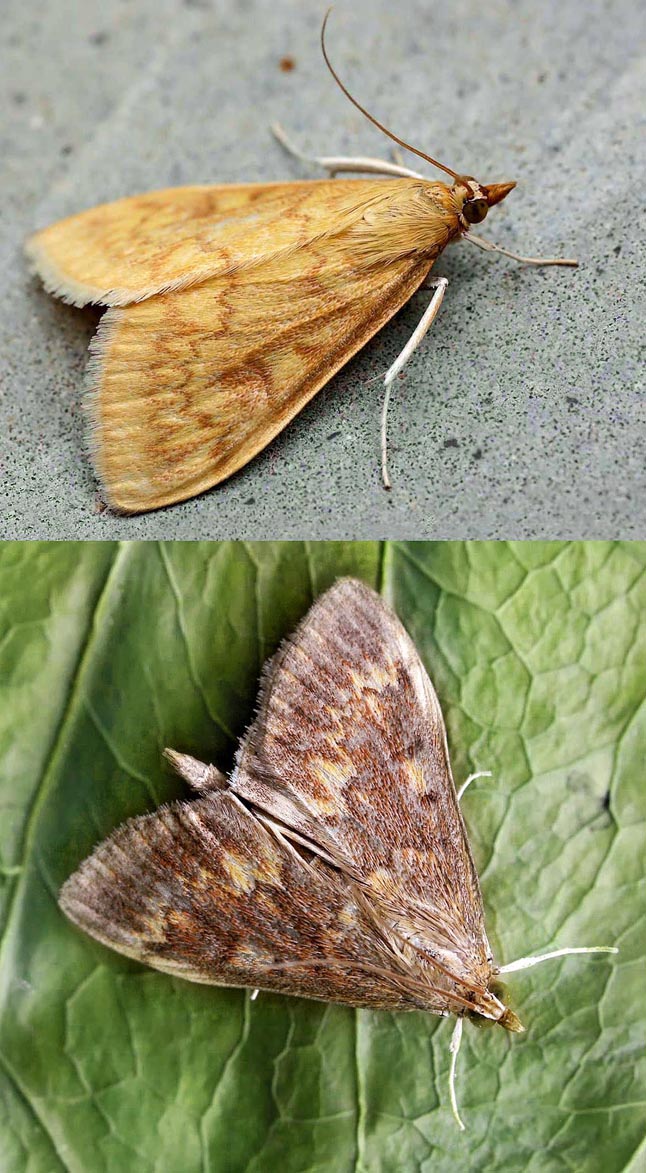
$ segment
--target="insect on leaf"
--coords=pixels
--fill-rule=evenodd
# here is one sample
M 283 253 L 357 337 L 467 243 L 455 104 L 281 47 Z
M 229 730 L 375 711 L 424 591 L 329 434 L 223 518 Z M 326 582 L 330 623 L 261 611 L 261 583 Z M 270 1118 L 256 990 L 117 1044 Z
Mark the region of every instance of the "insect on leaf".
M 312 976 L 305 961 L 312 960 L 319 997 L 329 999 L 332 980 L 338 1001 L 367 1005 L 361 990 L 368 965 L 381 967 L 377 995 L 367 1003 L 390 1008 L 405 1006 L 444 1011 L 480 1005 L 485 1016 L 500 1020 L 506 1010 L 487 989 L 494 965 L 485 933 L 479 886 L 453 784 L 439 703 L 417 652 L 399 621 L 370 589 L 353 580 L 342 580 L 323 596 L 265 669 L 258 715 L 240 749 L 236 767 L 227 786 L 179 754 L 170 757 L 203 793 L 199 799 L 130 821 L 94 853 L 62 890 L 62 906 L 82 927 L 124 953 L 200 981 L 286 990 L 312 996 Z M 359 940 L 358 951 L 342 943 Z
M 514 1012 L 505 1006 L 491 986 L 498 972 L 486 936 L 480 890 L 450 770 L 444 725 L 437 697 L 416 650 L 398 619 L 368 587 L 346 578 L 323 595 L 265 669 L 258 714 L 242 744 L 231 779 L 187 756 L 169 751 L 169 758 L 201 795 L 128 822 L 97 848 L 65 885 L 59 900 L 70 919 L 106 945 L 159 969 L 205 984 L 260 988 L 361 1007 L 478 1016 L 516 1032 L 523 1029 Z

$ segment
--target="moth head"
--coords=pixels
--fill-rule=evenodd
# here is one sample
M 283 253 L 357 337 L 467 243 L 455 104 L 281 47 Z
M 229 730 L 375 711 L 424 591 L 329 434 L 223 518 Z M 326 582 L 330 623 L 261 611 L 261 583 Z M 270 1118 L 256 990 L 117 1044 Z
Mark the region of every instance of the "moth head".
M 493 981 L 487 989 L 469 991 L 467 998 L 472 1004 L 470 1009 L 466 1011 L 467 1017 L 477 1025 L 483 1026 L 490 1025 L 499 1025 L 512 1032 L 522 1033 L 525 1029 L 514 1011 L 503 1003 L 504 989 L 500 982 Z
M 471 225 L 482 222 L 485 218 L 490 207 L 502 201 L 517 184 L 511 182 L 483 185 L 473 178 L 468 176 L 458 177 L 453 189 L 457 199 L 462 200 L 461 215 L 464 227 L 468 229 Z

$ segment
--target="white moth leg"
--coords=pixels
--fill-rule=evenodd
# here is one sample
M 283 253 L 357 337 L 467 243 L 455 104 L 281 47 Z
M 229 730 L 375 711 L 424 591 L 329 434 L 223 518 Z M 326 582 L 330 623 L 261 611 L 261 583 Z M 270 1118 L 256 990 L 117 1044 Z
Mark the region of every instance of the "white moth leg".
M 250 999 L 251 1001 L 255 1001 L 258 996 L 260 992 L 259 988 L 255 988 L 251 993 L 250 995 Z
M 492 771 L 478 771 L 468 776 L 466 780 L 458 790 L 457 795 L 458 802 L 460 801 L 466 790 L 471 783 L 476 780 L 483 777 L 492 777 Z
M 460 1130 L 465 1132 L 465 1126 L 459 1114 L 456 1095 L 455 1084 L 457 1058 L 459 1051 L 462 1037 L 463 1023 L 462 1017 L 458 1017 L 451 1037 L 450 1048 L 451 1060 L 449 1074 L 449 1091 L 452 1113 Z
M 386 373 L 384 380 L 385 393 L 382 411 L 381 428 L 382 475 L 384 487 L 390 490 L 391 484 L 388 473 L 387 460 L 387 416 L 390 397 L 390 391 L 392 383 L 421 342 L 428 331 L 440 308 L 448 283 L 447 278 L 439 278 L 434 284 L 435 292 L 431 301 L 414 332 L 400 354 Z
M 469 231 L 463 234 L 463 239 L 478 246 L 485 251 L 498 253 L 525 264 L 544 266 L 554 265 L 576 267 L 578 263 L 577 259 L 557 258 L 542 258 L 521 256 L 482 238 Z
M 498 968 L 500 974 L 513 972 L 529 968 L 546 960 L 574 954 L 609 953 L 616 954 L 620 951 L 615 947 L 599 946 L 601 947 L 577 947 L 560 949 L 540 955 L 521 958 L 513 962 Z
M 325 157 L 309 156 L 301 151 L 289 138 L 280 124 L 274 123 L 270 128 L 274 136 L 283 147 L 289 153 L 301 161 L 318 166 L 328 171 L 331 177 L 341 172 L 369 173 L 390 175 L 400 177 L 422 179 L 426 177 L 399 164 L 368 157 Z

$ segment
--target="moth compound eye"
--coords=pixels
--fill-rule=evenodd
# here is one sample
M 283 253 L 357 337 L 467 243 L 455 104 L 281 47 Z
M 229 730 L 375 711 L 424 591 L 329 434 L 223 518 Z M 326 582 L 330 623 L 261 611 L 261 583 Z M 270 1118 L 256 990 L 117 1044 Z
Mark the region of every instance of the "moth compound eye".
M 486 217 L 488 210 L 488 204 L 486 198 L 476 198 L 465 202 L 462 210 L 465 218 L 469 224 L 479 223 Z

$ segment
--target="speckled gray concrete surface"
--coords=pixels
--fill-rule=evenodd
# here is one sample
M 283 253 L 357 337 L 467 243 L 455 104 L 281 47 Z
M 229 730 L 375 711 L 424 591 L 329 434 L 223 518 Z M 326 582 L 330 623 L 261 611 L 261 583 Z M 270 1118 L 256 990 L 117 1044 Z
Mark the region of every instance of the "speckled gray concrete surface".
M 9 0 L 3 7 L 2 119 L 0 148 L 3 164 L 0 251 L 4 286 L 0 324 L 0 534 L 12 538 L 641 536 L 646 535 L 646 405 L 638 381 L 637 347 L 640 330 L 637 131 L 641 84 L 639 6 L 632 1 L 459 0 L 449 5 L 420 0 L 338 3 L 329 28 L 330 52 L 350 86 L 375 113 L 422 148 L 485 181 L 516 178 L 520 186 L 489 218 L 481 233 L 514 250 L 579 256 L 580 270 L 530 270 L 462 244 L 451 247 L 436 266 L 451 281 L 440 317 L 394 393 L 391 417 L 392 494 L 384 493 L 379 480 L 379 373 L 386 369 L 416 324 L 430 295 L 419 293 L 263 454 L 223 486 L 182 505 L 131 519 L 97 512 L 97 490 L 84 449 L 81 401 L 85 351 L 98 317 L 52 301 L 29 274 L 20 252 L 24 234 L 57 218 L 121 195 L 172 184 L 290 178 L 311 173 L 283 155 L 266 130 L 278 118 L 309 151 L 387 154 L 389 144 L 347 104 L 324 69 L 317 43 L 324 0 L 85 0 L 57 0 L 50 7 Z M 295 59 L 291 73 L 279 68 L 284 56 Z

